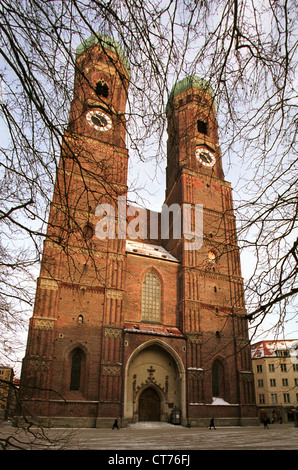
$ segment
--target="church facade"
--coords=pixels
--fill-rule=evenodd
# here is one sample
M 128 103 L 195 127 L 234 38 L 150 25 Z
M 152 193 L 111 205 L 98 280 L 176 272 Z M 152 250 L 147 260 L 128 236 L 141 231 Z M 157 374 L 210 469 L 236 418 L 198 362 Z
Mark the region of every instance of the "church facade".
M 92 37 L 77 49 L 75 85 L 68 126 L 64 136 L 38 281 L 34 311 L 30 321 L 26 353 L 23 361 L 20 392 L 22 412 L 50 425 L 93 427 L 109 427 L 117 416 L 123 424 L 140 421 L 166 421 L 184 425 L 205 426 L 213 415 L 219 423 L 243 425 L 256 424 L 256 411 L 249 341 L 231 187 L 224 179 L 213 93 L 207 83 L 196 77 L 187 77 L 174 86 L 167 105 L 168 134 L 165 202 L 161 213 L 128 206 L 126 201 L 128 157 L 125 114 L 130 75 L 129 66 L 118 44 L 102 36 Z

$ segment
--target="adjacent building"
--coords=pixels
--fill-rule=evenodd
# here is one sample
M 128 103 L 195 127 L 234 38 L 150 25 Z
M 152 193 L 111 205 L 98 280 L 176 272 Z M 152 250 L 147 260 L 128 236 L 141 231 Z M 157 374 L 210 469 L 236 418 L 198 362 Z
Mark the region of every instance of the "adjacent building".
M 14 382 L 13 383 L 14 376 L 14 372 L 12 368 L 0 364 L 0 419 L 7 419 L 8 417 L 13 415 L 15 403 L 15 395 L 13 390 Z
M 295 417 L 294 410 L 298 410 L 298 340 L 269 340 L 259 342 L 251 345 L 253 369 L 254 373 L 255 383 L 256 402 L 258 407 L 260 420 L 262 421 L 267 417 L 273 422 L 280 421 L 293 421 Z

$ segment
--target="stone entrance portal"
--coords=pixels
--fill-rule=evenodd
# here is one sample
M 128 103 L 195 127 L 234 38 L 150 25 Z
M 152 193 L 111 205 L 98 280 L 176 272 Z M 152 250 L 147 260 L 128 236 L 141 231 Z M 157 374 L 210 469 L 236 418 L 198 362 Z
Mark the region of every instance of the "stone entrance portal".
M 142 421 L 169 421 L 172 410 L 176 407 L 184 412 L 185 394 L 184 373 L 183 366 L 175 351 L 166 344 L 158 340 L 145 342 L 131 354 L 126 367 L 126 377 L 124 418 L 133 422 Z
M 144 390 L 141 394 L 139 400 L 139 421 L 160 421 L 160 412 L 161 404 L 159 394 L 151 387 Z

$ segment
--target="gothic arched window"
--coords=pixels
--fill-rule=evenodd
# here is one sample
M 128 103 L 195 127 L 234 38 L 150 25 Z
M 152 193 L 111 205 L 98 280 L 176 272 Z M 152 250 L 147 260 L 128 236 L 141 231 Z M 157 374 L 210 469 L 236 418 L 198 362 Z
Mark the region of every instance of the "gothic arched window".
M 215 397 L 219 397 L 224 398 L 224 368 L 222 362 L 218 360 L 217 360 L 213 363 L 212 370 L 212 396 Z
M 201 120 L 198 120 L 197 122 L 197 126 L 198 132 L 203 133 L 201 134 L 207 135 L 207 123 Z
M 109 94 L 109 90 L 108 85 L 104 82 L 105 81 L 101 79 L 97 82 L 95 91 L 98 97 L 100 97 L 107 98 Z
M 161 284 L 159 278 L 156 273 L 151 271 L 144 276 L 142 287 L 142 320 L 146 321 L 155 322 L 160 322 L 161 306 Z
M 73 350 L 71 357 L 71 364 L 70 385 L 70 390 L 79 390 L 81 381 L 82 366 L 84 355 L 84 354 L 80 348 L 77 348 Z

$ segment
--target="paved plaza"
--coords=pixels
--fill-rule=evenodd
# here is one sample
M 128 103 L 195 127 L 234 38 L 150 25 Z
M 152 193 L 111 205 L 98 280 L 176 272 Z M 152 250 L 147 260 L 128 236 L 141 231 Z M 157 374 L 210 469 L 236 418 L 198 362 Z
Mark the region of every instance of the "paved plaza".
M 298 450 L 298 429 L 293 423 L 269 425 L 269 429 L 265 429 L 263 425 L 250 427 L 216 427 L 216 429 L 200 428 L 189 428 L 163 423 L 138 423 L 119 430 L 105 429 L 65 429 L 57 428 L 41 430 L 32 428 L 32 434 L 16 429 L 6 422 L 0 426 L 0 440 L 11 435 L 11 444 L 17 444 L 21 442 L 23 447 L 34 450 L 75 450 L 138 451 L 154 451 L 159 450 L 161 455 L 168 451 L 181 451 L 185 452 L 199 450 Z

